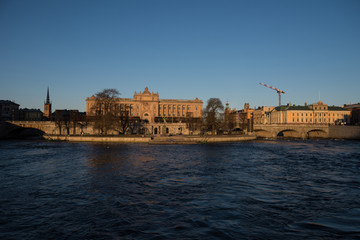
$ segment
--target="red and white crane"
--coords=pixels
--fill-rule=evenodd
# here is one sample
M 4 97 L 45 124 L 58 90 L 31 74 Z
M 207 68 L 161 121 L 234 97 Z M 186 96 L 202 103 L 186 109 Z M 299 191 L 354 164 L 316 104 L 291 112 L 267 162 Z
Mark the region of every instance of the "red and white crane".
M 279 106 L 281 106 L 281 93 L 285 94 L 285 92 L 281 90 L 276 88 L 263 83 L 259 83 L 264 86 L 272 89 L 276 91 L 277 91 L 279 98 Z

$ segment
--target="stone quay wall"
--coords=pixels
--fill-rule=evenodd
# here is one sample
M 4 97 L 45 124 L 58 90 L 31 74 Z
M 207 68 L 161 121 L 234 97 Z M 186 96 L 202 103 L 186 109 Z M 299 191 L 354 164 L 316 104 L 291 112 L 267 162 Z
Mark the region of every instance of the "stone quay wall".
M 95 142 L 118 143 L 138 143 L 161 144 L 185 144 L 208 143 L 233 142 L 237 142 L 254 140 L 257 138 L 254 136 L 193 136 L 138 136 L 133 137 L 121 136 L 71 136 L 49 135 L 44 135 L 44 138 L 48 140 L 57 141 L 83 142 Z
M 329 138 L 340 139 L 349 139 L 360 140 L 360 126 L 338 126 L 334 125 L 336 126 L 330 126 L 329 129 Z
M 48 140 L 59 141 L 83 142 L 101 142 L 122 143 L 148 143 L 151 139 L 151 137 L 131 137 L 103 136 L 72 136 L 52 135 L 44 135 L 44 138 Z

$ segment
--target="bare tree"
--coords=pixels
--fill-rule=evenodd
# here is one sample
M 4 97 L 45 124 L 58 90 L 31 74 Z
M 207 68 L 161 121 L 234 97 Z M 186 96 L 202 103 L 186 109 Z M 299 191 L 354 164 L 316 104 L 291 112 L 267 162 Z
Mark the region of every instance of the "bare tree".
M 93 107 L 93 108 L 95 112 L 95 121 L 94 128 L 98 130 L 100 134 L 107 134 L 108 130 L 111 130 L 115 121 L 116 107 L 115 108 L 116 100 L 120 94 L 117 89 L 104 89 L 104 90 L 95 94 L 95 103 Z
M 223 121 L 223 116 L 222 111 L 224 110 L 224 106 L 219 98 L 211 98 L 207 101 L 207 105 L 204 111 L 204 117 L 206 126 L 211 129 L 213 136 L 215 133 L 217 129 L 218 131 Z
M 56 110 L 55 113 L 55 123 L 57 126 L 59 130 L 59 135 L 62 135 L 63 126 L 66 130 L 66 134 L 69 135 L 69 121 L 70 123 L 69 111 L 67 110 Z
M 193 113 L 189 112 L 188 112 L 185 119 L 186 125 L 190 132 L 190 134 L 192 134 L 196 131 L 200 129 L 202 124 L 202 119 L 200 118 L 195 118 L 193 117 Z
M 58 110 L 56 110 L 55 113 L 55 123 L 58 128 L 59 132 L 59 136 L 60 135 L 62 134 L 63 118 L 62 112 Z
M 73 135 L 76 135 L 76 128 L 78 123 L 80 119 L 79 112 L 78 110 L 69 110 L 69 119 L 72 124 L 73 128 Z
M 113 129 L 119 133 L 119 134 L 123 134 L 125 135 L 129 128 L 132 121 L 131 112 L 131 107 L 132 106 L 124 104 L 126 105 L 121 105 L 117 108 L 116 109 L 115 115 L 116 115 L 113 127 L 115 128 Z

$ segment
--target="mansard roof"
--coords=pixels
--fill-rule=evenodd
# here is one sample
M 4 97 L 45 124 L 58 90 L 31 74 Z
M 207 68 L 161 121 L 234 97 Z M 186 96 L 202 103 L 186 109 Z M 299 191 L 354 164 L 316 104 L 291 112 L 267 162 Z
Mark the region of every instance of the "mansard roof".
M 308 106 L 289 106 L 287 110 L 310 110 L 312 109 Z
M 276 111 L 286 111 L 290 110 L 299 111 L 314 110 L 311 108 L 311 104 L 310 106 L 296 106 L 293 105 L 289 106 L 285 106 L 275 107 Z M 328 110 L 331 111 L 347 111 L 347 109 L 341 107 L 335 106 L 328 106 Z
M 347 109 L 343 108 L 344 107 L 332 106 L 328 106 L 328 110 L 335 111 L 347 111 Z

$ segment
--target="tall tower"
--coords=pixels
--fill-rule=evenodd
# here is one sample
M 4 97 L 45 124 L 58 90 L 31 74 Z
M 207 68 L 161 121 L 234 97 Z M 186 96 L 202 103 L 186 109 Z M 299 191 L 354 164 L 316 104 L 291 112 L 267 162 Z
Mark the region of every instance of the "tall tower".
M 47 94 L 46 101 L 44 103 L 44 113 L 43 115 L 46 120 L 51 120 L 51 104 L 49 94 L 49 86 L 47 89 Z

